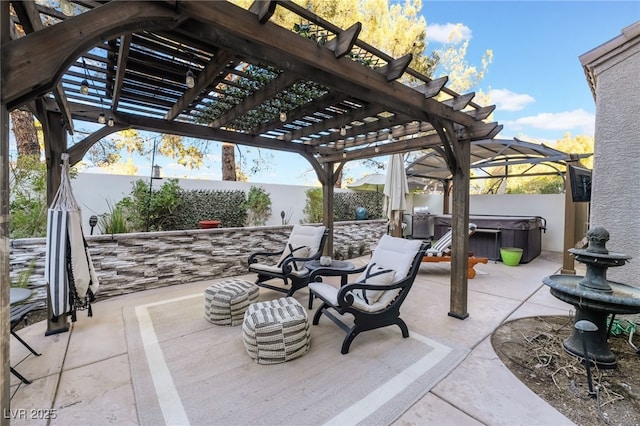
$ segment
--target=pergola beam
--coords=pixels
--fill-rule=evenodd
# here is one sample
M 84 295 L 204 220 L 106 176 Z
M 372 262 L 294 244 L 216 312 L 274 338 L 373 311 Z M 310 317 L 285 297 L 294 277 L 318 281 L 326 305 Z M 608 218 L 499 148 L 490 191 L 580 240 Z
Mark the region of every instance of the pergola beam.
M 25 32 L 26 33 L 30 33 L 42 30 L 44 27 L 42 23 L 38 9 L 35 2 L 31 1 L 21 1 L 14 4 L 14 9 L 19 18 Z M 70 133 L 73 134 L 74 130 L 73 121 L 69 109 L 65 93 L 61 83 L 57 83 L 53 89 L 54 97 L 58 105 L 64 121 Z
M 188 88 L 181 97 L 171 108 L 164 118 L 167 120 L 172 120 L 178 116 L 183 110 L 187 109 L 192 102 L 202 93 L 205 88 L 212 84 L 213 81 L 218 78 L 220 74 L 226 67 L 229 62 L 233 59 L 235 55 L 228 51 L 219 51 L 217 55 L 209 62 L 201 73 L 199 73 L 195 79 L 195 84 L 193 88 Z
M 120 43 L 117 62 L 117 71 L 114 80 L 112 102 L 112 110 L 116 112 L 120 100 L 120 96 L 124 81 L 132 38 L 131 34 L 125 34 L 120 39 Z
M 103 5 L 73 18 L 48 27 L 2 45 L 0 49 L 2 59 L 1 66 L 1 100 L 10 110 L 52 90 L 60 79 L 65 70 L 79 54 L 106 39 L 144 27 L 167 26 L 167 22 L 176 22 L 177 16 L 173 9 L 159 2 L 147 1 L 129 2 L 125 9 L 120 2 L 114 1 Z M 56 55 L 51 55 L 51 46 L 56 46 Z
M 259 62 L 276 63 L 297 74 L 314 76 L 315 81 L 346 93 L 356 98 L 384 105 L 390 110 L 400 112 L 419 120 L 425 120 L 427 115 L 434 115 L 464 125 L 472 125 L 476 120 L 465 113 L 457 111 L 433 99 L 428 99 L 411 88 L 396 82 L 388 82 L 385 76 L 347 58 L 336 60 L 333 51 L 269 22 L 262 24 L 248 18 L 241 10 L 231 4 L 220 2 L 189 2 L 181 5 L 180 11 L 193 18 L 199 17 L 201 22 L 189 24 L 189 30 L 196 36 L 206 40 L 215 41 L 228 49 L 232 49 Z
M 346 30 L 339 33 L 336 37 L 325 44 L 325 47 L 333 51 L 336 58 L 341 58 L 351 51 L 362 29 L 362 23 L 357 22 Z

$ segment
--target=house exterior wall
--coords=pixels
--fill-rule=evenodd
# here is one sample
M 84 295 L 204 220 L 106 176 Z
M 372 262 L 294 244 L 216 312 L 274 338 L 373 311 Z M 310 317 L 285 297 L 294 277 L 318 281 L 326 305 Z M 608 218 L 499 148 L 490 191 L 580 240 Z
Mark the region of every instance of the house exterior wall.
M 632 256 L 635 260 L 622 267 L 608 269 L 608 279 L 640 287 L 640 172 L 640 35 L 636 35 L 630 39 L 621 36 L 624 42 L 603 53 L 584 65 L 589 68 L 594 78 L 596 105 L 595 145 L 590 220 L 591 227 L 600 225 L 610 232 L 610 240 L 607 246 L 610 251 L 622 253 Z M 593 57 L 593 53 L 583 55 Z

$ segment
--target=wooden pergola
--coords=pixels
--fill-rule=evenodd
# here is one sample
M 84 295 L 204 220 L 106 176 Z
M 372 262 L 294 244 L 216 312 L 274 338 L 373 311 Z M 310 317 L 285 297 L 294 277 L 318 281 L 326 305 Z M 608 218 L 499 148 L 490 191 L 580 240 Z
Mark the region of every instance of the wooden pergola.
M 452 262 L 450 316 L 467 318 L 467 242 L 470 142 L 494 138 L 502 128 L 499 124 L 485 121 L 495 107 L 474 104 L 473 93 L 459 94 L 445 87 L 447 77 L 432 80 L 411 68 L 411 54 L 395 59 L 359 39 L 360 22 L 344 30 L 292 2 L 257 1 L 247 10 L 222 1 L 120 1 L 74 0 L 71 17 L 30 0 L 0 2 L 1 42 L 1 116 L 2 224 L 2 281 L 8 283 L 8 111 L 27 106 L 43 125 L 48 173 L 48 199 L 50 203 L 59 185 L 61 154 L 68 151 L 73 166 L 98 140 L 114 132 L 131 128 L 297 153 L 311 163 L 323 188 L 324 224 L 332 229 L 333 188 L 344 164 L 349 161 L 438 147 L 453 177 L 453 239 L 457 249 Z M 68 147 L 66 135 L 74 133 L 74 121 L 97 122 L 103 113 L 104 126 L 78 143 Z M 293 31 L 270 21 L 276 11 L 287 15 L 305 31 Z M 1 294 L 3 342 L 7 342 L 8 285 L 4 285 Z M 3 368 L 3 401 L 8 385 L 8 368 Z M 3 343 L 2 365 L 8 365 L 8 345 Z M 186 85 L 186 75 L 193 76 L 193 84 Z M 328 240 L 327 251 L 332 252 L 332 238 Z

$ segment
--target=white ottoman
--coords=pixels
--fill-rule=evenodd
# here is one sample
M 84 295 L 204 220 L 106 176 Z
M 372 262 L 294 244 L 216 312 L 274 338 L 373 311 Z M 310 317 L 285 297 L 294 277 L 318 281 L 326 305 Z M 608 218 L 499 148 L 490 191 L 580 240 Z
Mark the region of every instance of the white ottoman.
M 307 313 L 303 306 L 295 299 L 291 297 L 286 297 L 271 301 L 255 303 L 249 306 L 245 314 L 242 328 L 244 344 L 249 355 L 259 364 L 276 364 L 292 360 L 301 356 L 309 351 L 310 343 L 310 328 Z
M 204 297 L 204 311 L 206 319 L 212 323 L 218 325 L 228 325 L 233 326 L 240 325 L 243 320 L 245 311 L 251 303 L 257 302 L 259 287 L 252 283 L 244 280 L 234 278 L 226 280 L 213 284 L 205 290 Z

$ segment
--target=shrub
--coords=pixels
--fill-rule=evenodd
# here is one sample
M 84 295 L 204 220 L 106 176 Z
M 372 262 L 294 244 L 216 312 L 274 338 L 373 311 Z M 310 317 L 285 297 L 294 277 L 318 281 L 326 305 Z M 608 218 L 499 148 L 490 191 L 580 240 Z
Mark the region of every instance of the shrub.
M 270 195 L 261 187 L 251 186 L 247 198 L 245 205 L 248 212 L 247 221 L 247 225 L 252 225 L 259 226 L 264 225 L 271 215 L 271 202 Z
M 20 238 L 41 237 L 46 235 L 47 217 L 46 186 L 46 165 L 37 158 L 28 156 L 21 158 L 19 162 L 11 164 L 9 181 L 10 199 L 9 210 L 10 214 L 9 227 L 10 238 Z
M 152 231 L 175 230 L 177 221 L 177 212 L 182 201 L 181 196 L 182 191 L 179 186 L 177 179 L 170 179 L 154 191 L 144 180 L 138 180 L 134 183 L 131 195 L 118 202 L 116 206 L 120 211 L 113 209 L 111 213 L 122 214 L 124 221 L 128 223 L 133 231 Z
M 108 203 L 109 209 L 109 213 L 107 213 L 100 215 L 98 225 L 102 234 L 113 234 L 126 233 L 130 232 L 130 227 L 125 216 L 125 208 L 121 205 L 112 206 Z
M 306 203 L 303 212 L 305 215 L 305 221 L 308 223 L 318 223 L 323 221 L 323 214 L 322 210 L 323 206 L 323 197 L 322 188 L 313 188 L 305 191 L 306 197 Z

